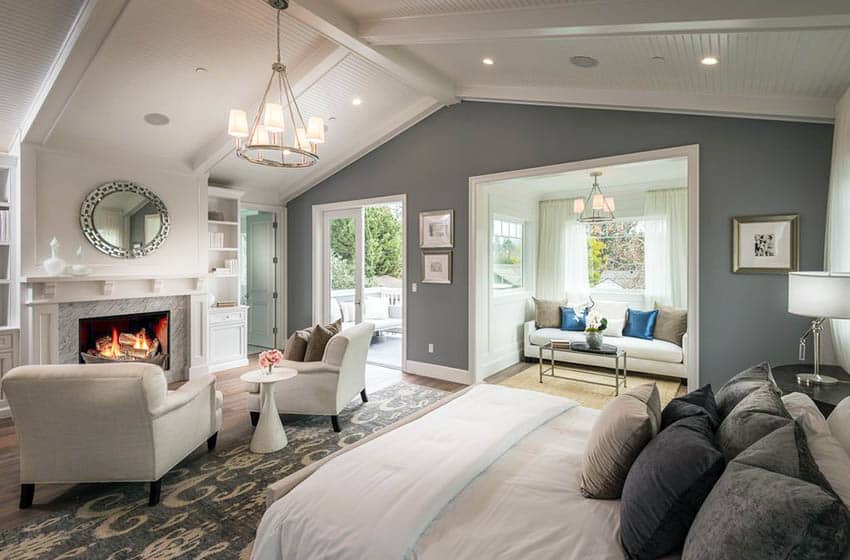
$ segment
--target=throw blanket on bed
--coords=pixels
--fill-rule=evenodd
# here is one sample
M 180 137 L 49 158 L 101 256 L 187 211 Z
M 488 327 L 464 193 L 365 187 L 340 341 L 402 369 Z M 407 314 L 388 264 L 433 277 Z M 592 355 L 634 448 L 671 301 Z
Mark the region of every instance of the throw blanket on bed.
M 253 560 L 341 559 L 398 560 L 409 555 L 422 533 L 450 501 L 506 451 L 532 431 L 552 418 L 577 405 L 574 401 L 540 393 L 492 385 L 478 385 L 462 396 L 419 419 L 339 456 L 325 465 L 267 510 L 259 526 L 252 554 Z

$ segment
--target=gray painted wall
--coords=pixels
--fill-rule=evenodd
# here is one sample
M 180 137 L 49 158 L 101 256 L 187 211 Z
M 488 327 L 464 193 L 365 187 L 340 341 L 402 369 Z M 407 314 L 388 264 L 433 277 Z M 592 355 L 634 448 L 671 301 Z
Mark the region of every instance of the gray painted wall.
M 797 341 L 807 321 L 786 313 L 787 281 L 783 275 L 736 275 L 731 273 L 731 216 L 752 214 L 799 213 L 801 218 L 801 269 L 821 269 L 833 126 L 829 125 L 651 113 L 467 102 L 443 109 L 289 203 L 288 208 L 288 325 L 294 330 L 311 322 L 311 205 L 402 193 L 407 193 L 408 281 L 419 280 L 418 213 L 426 210 L 454 208 L 456 217 L 453 285 L 421 285 L 417 293 L 408 293 L 408 359 L 467 369 L 468 357 L 468 180 L 471 176 L 690 144 L 700 144 L 700 327 L 701 381 L 719 385 L 745 366 L 766 359 L 778 365 L 796 360 Z M 427 343 L 435 343 L 435 354 L 427 354 Z

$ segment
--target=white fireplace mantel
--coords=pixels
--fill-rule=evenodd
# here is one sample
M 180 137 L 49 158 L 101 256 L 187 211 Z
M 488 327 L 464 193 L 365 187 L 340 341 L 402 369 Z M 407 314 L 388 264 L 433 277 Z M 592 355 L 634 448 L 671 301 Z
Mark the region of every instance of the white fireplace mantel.
M 111 274 L 94 274 L 87 276 L 49 276 L 31 275 L 21 278 L 23 292 L 22 325 L 22 337 L 25 363 L 34 364 L 59 363 L 59 341 L 58 320 L 61 304 L 178 296 L 189 296 L 188 314 L 189 344 L 187 370 L 175 373 L 182 379 L 189 379 L 207 372 L 208 349 L 207 332 L 209 302 L 206 284 L 208 273 L 171 274 L 139 273 Z

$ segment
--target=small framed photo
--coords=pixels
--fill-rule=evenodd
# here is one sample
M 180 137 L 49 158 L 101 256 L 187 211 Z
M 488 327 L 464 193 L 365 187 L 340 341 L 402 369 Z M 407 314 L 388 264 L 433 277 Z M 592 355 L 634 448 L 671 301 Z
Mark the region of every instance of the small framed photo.
M 452 251 L 437 251 L 422 253 L 421 265 L 422 271 L 422 283 L 447 284 L 451 284 L 452 280 Z
M 420 248 L 453 248 L 453 210 L 441 210 L 439 211 L 420 212 L 419 216 L 420 220 Z
M 799 215 L 768 215 L 766 216 L 745 216 L 733 218 L 733 273 L 785 273 L 799 270 Z

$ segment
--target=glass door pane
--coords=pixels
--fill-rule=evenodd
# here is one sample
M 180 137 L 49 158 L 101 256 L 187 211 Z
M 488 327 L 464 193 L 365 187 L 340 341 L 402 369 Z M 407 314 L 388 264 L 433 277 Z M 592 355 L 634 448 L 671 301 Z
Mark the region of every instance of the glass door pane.
M 361 307 L 363 283 L 362 213 L 360 209 L 347 210 L 326 213 L 326 235 L 327 245 L 325 249 L 326 260 L 325 267 L 328 299 L 325 303 L 325 318 L 329 323 L 342 318 L 343 328 L 362 322 L 362 311 Z

